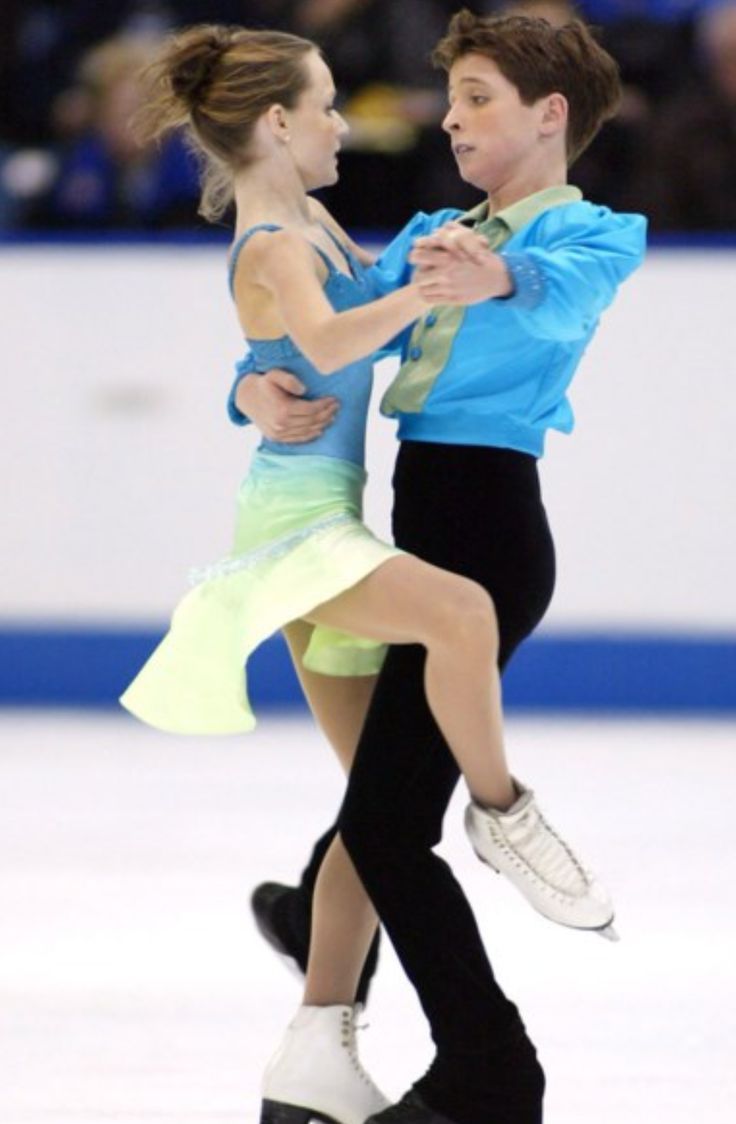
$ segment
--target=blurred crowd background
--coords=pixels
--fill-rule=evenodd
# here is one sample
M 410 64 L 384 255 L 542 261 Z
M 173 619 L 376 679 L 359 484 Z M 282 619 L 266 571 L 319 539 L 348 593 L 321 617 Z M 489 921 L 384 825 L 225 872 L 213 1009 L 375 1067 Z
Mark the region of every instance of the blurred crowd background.
M 478 195 L 459 181 L 440 123 L 446 105 L 445 76 L 433 69 L 428 57 L 459 0 L 23 0 L 0 0 L 0 233 L 47 230 L 197 230 L 206 225 L 197 215 L 197 169 L 180 136 L 155 148 L 140 150 L 127 127 L 141 95 L 139 73 L 163 37 L 174 28 L 202 21 L 279 28 L 307 36 L 323 46 L 340 92 L 339 106 L 352 127 L 341 160 L 341 181 L 329 196 L 340 221 L 354 229 L 392 230 L 416 209 L 474 205 Z M 645 211 L 655 231 L 736 232 L 736 0 L 523 0 L 512 2 L 465 3 L 477 13 L 511 11 L 542 16 L 557 25 L 576 15 L 598 28 L 602 42 L 620 64 L 626 93 L 619 113 L 573 169 L 570 177 L 590 199 L 618 208 Z

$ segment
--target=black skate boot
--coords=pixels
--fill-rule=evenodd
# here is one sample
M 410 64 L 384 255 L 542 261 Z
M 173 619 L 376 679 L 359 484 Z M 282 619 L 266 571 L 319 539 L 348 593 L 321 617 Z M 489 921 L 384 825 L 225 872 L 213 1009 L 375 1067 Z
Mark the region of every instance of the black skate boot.
M 309 949 L 311 922 L 311 895 L 302 887 L 294 887 L 274 882 L 265 882 L 256 887 L 251 896 L 251 907 L 258 930 L 271 947 L 282 956 L 293 969 L 302 975 L 306 972 Z M 366 1004 L 371 980 L 377 967 L 379 943 L 379 933 L 377 932 L 368 952 L 356 995 L 356 1003 Z
M 411 1090 L 403 1096 L 401 1100 L 378 1113 L 367 1118 L 364 1124 L 456 1124 L 441 1113 L 436 1111 L 426 1104 L 419 1094 L 415 1090 Z
M 527 1035 L 522 1022 L 517 1016 L 496 1041 L 481 1049 L 451 1054 L 446 1051 L 438 1052 L 426 1074 L 396 1103 L 368 1118 L 364 1124 L 477 1124 L 486 1121 L 490 1124 L 542 1124 L 545 1077 L 533 1044 Z

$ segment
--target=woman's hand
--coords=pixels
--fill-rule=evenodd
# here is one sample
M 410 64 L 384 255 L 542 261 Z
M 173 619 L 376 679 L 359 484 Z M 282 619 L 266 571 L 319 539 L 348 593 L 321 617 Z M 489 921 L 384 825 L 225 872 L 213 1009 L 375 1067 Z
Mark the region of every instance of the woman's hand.
M 409 260 L 414 264 L 421 265 L 421 258 L 425 258 L 429 252 L 437 250 L 446 252 L 459 260 L 468 260 L 480 264 L 491 251 L 485 238 L 474 230 L 454 220 L 436 229 L 433 233 L 415 239 Z
M 272 369 L 263 374 L 248 374 L 240 380 L 235 396 L 235 404 L 240 411 L 251 420 L 266 438 L 283 443 L 304 443 L 317 439 L 333 421 L 339 408 L 338 399 L 328 396 L 305 401 L 301 396 L 305 393 L 305 385 L 292 373 L 279 369 Z
M 433 304 L 467 305 L 498 297 L 507 296 L 513 291 L 512 283 L 502 257 L 490 250 L 484 237 L 458 223 L 450 222 L 430 235 L 416 239 L 409 258 L 415 269 L 413 280 L 418 287 L 423 298 Z

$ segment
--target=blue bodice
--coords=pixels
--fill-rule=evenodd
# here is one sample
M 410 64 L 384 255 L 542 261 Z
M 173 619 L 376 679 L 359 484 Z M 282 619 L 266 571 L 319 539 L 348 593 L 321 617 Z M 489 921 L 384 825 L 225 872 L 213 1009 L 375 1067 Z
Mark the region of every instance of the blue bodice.
M 365 429 L 373 376 L 373 355 L 349 364 L 326 376 L 320 373 L 299 349 L 288 335 L 272 339 L 246 339 L 251 351 L 241 368 L 263 373 L 274 367 L 280 367 L 296 375 L 306 385 L 305 400 L 329 395 L 339 399 L 340 407 L 334 421 L 318 439 L 300 444 L 285 444 L 263 437 L 259 449 L 288 456 L 319 455 L 342 459 L 363 466 L 365 456 Z M 329 257 L 318 246 L 313 246 L 328 270 L 324 292 L 335 311 L 343 311 L 369 302 L 374 295 L 367 279 L 367 271 L 351 251 L 333 238 L 350 267 L 350 274 L 339 271 Z M 230 261 L 230 279 L 231 291 L 239 252 L 252 234 L 259 230 L 279 230 L 278 225 L 261 224 L 248 229 L 234 245 Z

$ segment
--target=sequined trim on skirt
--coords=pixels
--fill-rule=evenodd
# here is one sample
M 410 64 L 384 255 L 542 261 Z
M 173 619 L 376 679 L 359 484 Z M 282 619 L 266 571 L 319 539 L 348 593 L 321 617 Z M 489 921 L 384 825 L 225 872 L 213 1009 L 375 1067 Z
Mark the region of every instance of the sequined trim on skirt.
M 247 692 L 247 660 L 259 645 L 290 622 L 308 618 L 311 611 L 349 589 L 401 551 L 375 537 L 362 521 L 362 494 L 366 476 L 358 465 L 321 456 L 290 457 L 258 452 L 239 492 L 234 549 L 229 556 L 194 571 L 195 584 L 176 606 L 169 631 L 123 695 L 120 703 L 144 722 L 170 732 L 198 734 L 243 732 L 256 725 Z M 315 625 L 302 662 L 309 670 L 332 676 L 376 675 L 386 654 L 384 644 Z

